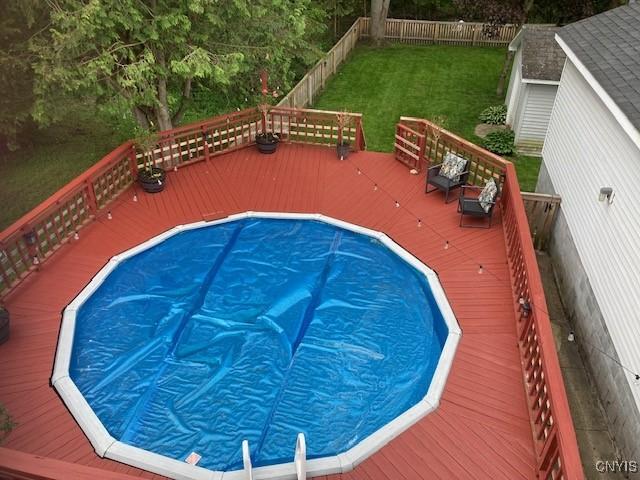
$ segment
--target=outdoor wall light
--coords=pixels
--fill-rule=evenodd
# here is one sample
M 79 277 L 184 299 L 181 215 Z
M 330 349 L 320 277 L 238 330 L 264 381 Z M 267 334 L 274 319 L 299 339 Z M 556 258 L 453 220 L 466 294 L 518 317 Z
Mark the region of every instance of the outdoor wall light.
M 613 201 L 615 195 L 612 188 L 610 187 L 601 187 L 600 190 L 598 200 L 601 202 L 607 201 L 610 205 Z

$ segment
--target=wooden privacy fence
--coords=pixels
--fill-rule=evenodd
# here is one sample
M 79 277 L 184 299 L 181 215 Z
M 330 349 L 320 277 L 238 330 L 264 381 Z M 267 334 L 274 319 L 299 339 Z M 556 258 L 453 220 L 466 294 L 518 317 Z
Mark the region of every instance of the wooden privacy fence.
M 217 117 L 158 134 L 157 146 L 146 154 L 137 150 L 133 141 L 125 142 L 103 158 L 93 166 L 13 224 L 0 234 L 0 298 L 9 293 L 28 275 L 35 270 L 62 245 L 77 238 L 83 226 L 100 215 L 108 215 L 110 205 L 122 192 L 133 184 L 140 169 L 144 168 L 145 157 L 150 157 L 149 162 L 166 170 L 182 167 L 194 162 L 206 160 L 216 155 L 254 144 L 256 133 L 260 131 L 263 120 L 267 128 L 280 134 L 284 141 L 301 142 L 327 146 L 336 144 L 339 130 L 338 112 L 273 107 L 263 110 L 253 108 Z M 343 138 L 351 142 L 354 150 L 365 149 L 365 141 L 361 114 L 343 114 L 349 119 L 343 129 Z
M 473 46 L 499 46 L 508 45 L 515 36 L 519 27 L 513 24 L 503 25 L 494 25 L 482 23 L 466 22 L 452 22 L 400 19 L 387 19 L 385 26 L 385 38 L 393 42 L 413 44 L 443 44 Z M 367 38 L 370 33 L 370 18 L 358 18 L 361 24 L 361 38 Z
M 561 197 L 557 195 L 552 195 L 539 193 L 521 192 L 530 229 L 534 246 L 537 250 L 546 250 L 554 223 L 561 204 Z
M 413 44 L 444 44 L 468 46 L 501 46 L 508 45 L 518 31 L 518 25 L 492 25 L 483 23 L 426 21 L 420 20 L 386 19 L 385 36 L 389 41 Z M 319 93 L 324 87 L 328 79 L 333 76 L 360 39 L 369 37 L 370 25 L 370 17 L 359 17 L 348 30 L 323 58 L 319 60 L 277 105 L 294 108 L 312 105 Z
M 361 21 L 360 17 L 322 59 L 319 60 L 278 104 L 278 106 L 290 107 L 294 108 L 299 107 L 304 107 L 313 103 L 317 95 L 324 87 L 327 80 L 336 73 L 337 69 L 346 59 L 348 55 L 356 45 L 361 36 Z
M 540 275 L 533 245 L 530 236 L 529 225 L 514 166 L 510 162 L 443 129 L 428 121 L 403 116 L 400 123 L 425 136 L 425 146 L 420 157 L 421 164 L 439 163 L 446 152 L 450 151 L 469 160 L 469 183 L 481 185 L 491 177 L 502 183 L 501 207 L 503 226 L 517 321 L 518 342 L 534 443 L 537 459 L 537 477 L 550 480 L 554 479 L 580 480 L 584 478 L 576 438 L 553 337 Z

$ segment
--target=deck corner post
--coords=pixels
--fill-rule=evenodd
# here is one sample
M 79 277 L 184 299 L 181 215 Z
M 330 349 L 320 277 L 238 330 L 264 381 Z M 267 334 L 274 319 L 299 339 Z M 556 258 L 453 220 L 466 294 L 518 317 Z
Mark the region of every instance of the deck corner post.
M 129 165 L 133 181 L 135 181 L 137 177 L 138 173 L 138 168 L 136 156 L 136 150 L 134 145 L 132 145 L 129 152 L 128 156 L 129 160 Z
M 362 121 L 360 117 L 356 118 L 356 135 L 354 148 L 356 152 L 362 150 Z

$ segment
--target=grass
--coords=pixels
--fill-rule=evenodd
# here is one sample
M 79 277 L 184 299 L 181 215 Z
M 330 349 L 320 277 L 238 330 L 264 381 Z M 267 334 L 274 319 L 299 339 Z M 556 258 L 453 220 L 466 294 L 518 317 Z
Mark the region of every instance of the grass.
M 418 46 L 396 45 L 379 48 L 361 45 L 330 81 L 314 105 L 317 109 L 342 110 L 363 113 L 363 121 L 368 150 L 391 152 L 393 148 L 395 125 L 401 116 L 410 116 L 429 119 L 475 143 L 482 144 L 482 139 L 474 135 L 474 128 L 479 123 L 478 116 L 486 106 L 501 104 L 504 100 L 496 95 L 496 88 L 506 53 L 503 48 L 443 46 Z M 540 161 L 532 157 L 516 156 L 510 159 L 515 163 L 523 191 L 534 189 Z
M 88 168 L 128 137 L 133 128 L 127 129 L 127 122 L 123 121 L 121 125 L 113 125 L 91 107 L 86 105 L 79 105 L 68 117 L 58 124 L 31 133 L 32 140 L 30 144 L 14 152 L 3 153 L 0 162 L 0 230 L 6 227 Z
M 521 191 L 530 192 L 534 192 L 535 190 L 541 163 L 541 157 L 522 156 L 508 157 L 515 165 L 519 183 L 520 183 Z

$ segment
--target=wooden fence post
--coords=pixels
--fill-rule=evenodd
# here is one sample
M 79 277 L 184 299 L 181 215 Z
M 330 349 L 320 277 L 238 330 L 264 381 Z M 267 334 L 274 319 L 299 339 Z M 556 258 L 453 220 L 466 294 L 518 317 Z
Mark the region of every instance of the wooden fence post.
M 478 37 L 480 32 L 481 25 L 479 24 L 475 24 L 477 25 L 474 25 L 473 37 L 472 42 L 472 46 L 476 46 L 477 44 Z
M 404 42 L 405 32 L 406 21 L 405 20 L 401 20 L 400 37 L 400 43 L 402 43 Z

